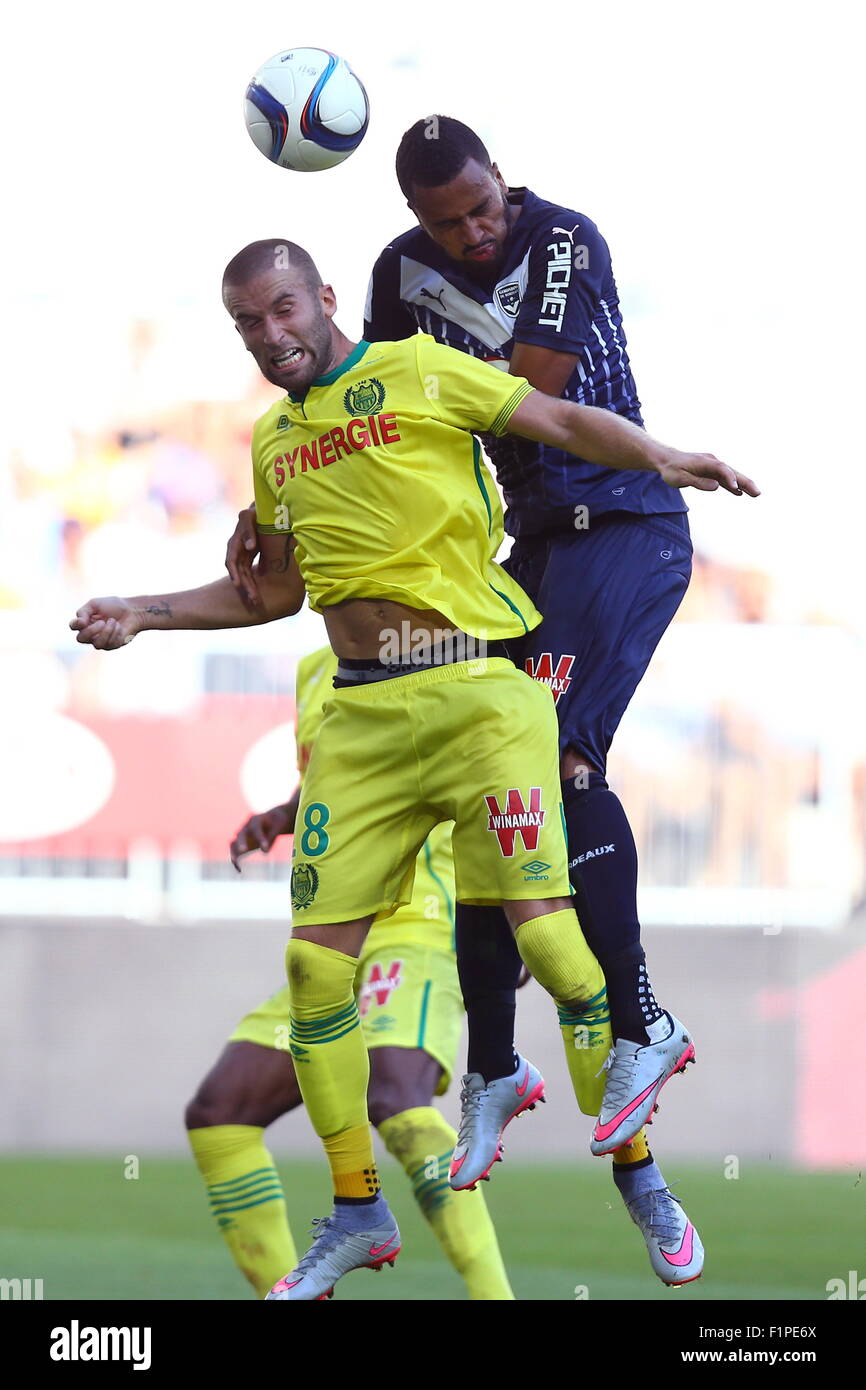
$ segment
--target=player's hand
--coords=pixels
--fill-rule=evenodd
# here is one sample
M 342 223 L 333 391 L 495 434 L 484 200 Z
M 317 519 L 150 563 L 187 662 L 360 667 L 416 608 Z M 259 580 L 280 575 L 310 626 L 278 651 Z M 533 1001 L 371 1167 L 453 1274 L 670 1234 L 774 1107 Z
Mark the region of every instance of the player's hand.
M 141 628 L 139 614 L 125 599 L 117 597 L 93 598 L 79 609 L 70 624 L 70 629 L 78 633 L 77 642 L 88 644 L 99 650 L 115 650 L 129 643 Z
M 264 854 L 268 853 L 279 836 L 291 832 L 292 828 L 291 819 L 284 806 L 277 806 L 266 812 L 250 817 L 237 833 L 230 845 L 230 859 L 237 872 L 241 871 L 239 860 L 243 855 L 259 850 Z
M 256 528 L 256 510 L 254 504 L 239 513 L 236 528 L 227 545 L 225 564 L 233 585 L 244 598 L 253 604 L 259 604 L 261 598 L 252 567 L 255 558 L 259 551 L 259 543 Z
M 711 454 L 693 454 L 671 449 L 667 451 L 658 470 L 664 482 L 673 487 L 680 488 L 691 486 L 703 491 L 714 491 L 720 487 L 737 496 L 746 495 L 757 498 L 761 493 L 754 482 L 745 475 L 739 473 Z

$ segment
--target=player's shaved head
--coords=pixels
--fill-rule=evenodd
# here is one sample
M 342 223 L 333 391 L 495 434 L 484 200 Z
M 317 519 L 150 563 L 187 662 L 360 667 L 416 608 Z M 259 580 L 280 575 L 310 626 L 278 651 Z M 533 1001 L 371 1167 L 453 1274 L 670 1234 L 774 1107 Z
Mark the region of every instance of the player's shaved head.
M 268 272 L 291 270 L 296 271 L 307 288 L 314 291 L 323 286 L 323 280 L 312 258 L 304 248 L 288 240 L 275 238 L 253 242 L 237 253 L 227 265 L 223 275 L 223 295 L 229 286 L 240 287 Z
M 450 183 L 460 172 L 469 159 L 474 160 L 485 170 L 491 170 L 492 164 L 488 151 L 478 135 L 469 126 L 449 116 L 433 115 L 419 120 L 404 133 L 396 157 L 396 174 L 401 190 L 409 202 L 413 203 L 412 192 L 415 187 L 430 188 Z

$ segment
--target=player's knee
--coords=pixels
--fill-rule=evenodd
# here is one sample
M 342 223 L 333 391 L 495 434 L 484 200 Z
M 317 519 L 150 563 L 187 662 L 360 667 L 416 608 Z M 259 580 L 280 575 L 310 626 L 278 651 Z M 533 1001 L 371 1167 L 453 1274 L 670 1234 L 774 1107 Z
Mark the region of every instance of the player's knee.
M 289 939 L 285 959 L 287 976 L 292 990 L 292 1017 L 310 1018 L 323 1016 L 352 996 L 356 962 L 352 957 L 357 941 L 364 942 L 360 932 L 360 924 L 348 924 L 356 928 L 353 938 L 344 943 L 339 935 L 341 928 L 317 927 L 309 929 L 319 934 L 320 939 L 312 940 L 295 934 Z
M 591 758 L 576 747 L 570 745 L 562 751 L 560 762 L 560 776 L 563 781 L 572 784 L 575 790 L 584 790 L 589 788 L 589 779 L 591 775 L 600 776 L 600 770 Z
M 250 1105 L 249 1088 L 238 1084 L 228 1068 L 222 1068 L 223 1076 L 212 1074 L 201 1083 L 195 1095 L 187 1105 L 184 1113 L 185 1123 L 187 1130 L 225 1125 L 255 1123 L 249 1119 Z
M 604 978 L 596 958 L 589 949 L 573 908 L 569 905 L 563 910 L 539 915 L 523 923 L 517 931 L 517 945 L 525 964 L 537 981 L 553 998 L 560 1007 L 567 1007 L 591 1000 L 604 989 Z
M 396 1078 L 371 1078 L 368 1094 L 368 1109 L 370 1121 L 375 1127 L 407 1110 L 430 1104 L 432 1097 L 427 1088 L 402 1081 Z
M 184 1112 L 185 1127 L 188 1130 L 240 1123 L 236 1113 L 236 1109 L 231 1103 L 230 1098 L 211 1092 L 206 1094 L 200 1091 L 187 1105 Z
M 375 1127 L 407 1110 L 430 1106 L 443 1071 L 434 1058 L 419 1050 L 379 1048 L 371 1050 L 371 1072 L 368 1090 L 368 1111 L 371 1122 Z
M 502 908 L 513 932 L 549 915 L 572 909 L 572 903 L 568 897 L 542 900 L 503 900 Z M 518 951 L 523 953 L 518 937 Z
M 398 1088 L 388 1085 L 377 1088 L 371 1088 L 368 1092 L 368 1111 L 371 1124 L 376 1128 L 384 1122 L 408 1107 L 403 1101 Z

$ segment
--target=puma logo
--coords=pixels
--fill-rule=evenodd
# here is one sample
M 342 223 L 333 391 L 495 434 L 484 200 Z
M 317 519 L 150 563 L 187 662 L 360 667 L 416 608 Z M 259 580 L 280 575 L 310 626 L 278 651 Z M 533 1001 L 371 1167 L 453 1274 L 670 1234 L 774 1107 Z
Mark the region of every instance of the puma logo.
M 438 294 L 434 294 L 425 288 L 420 289 L 420 295 L 439 303 L 444 312 L 446 307 L 444 304 L 444 287 Z

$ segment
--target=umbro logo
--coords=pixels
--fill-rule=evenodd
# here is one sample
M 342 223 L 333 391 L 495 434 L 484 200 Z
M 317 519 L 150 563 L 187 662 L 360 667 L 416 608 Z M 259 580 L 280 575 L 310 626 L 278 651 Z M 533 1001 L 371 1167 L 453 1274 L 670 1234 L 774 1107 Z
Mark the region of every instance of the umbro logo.
M 276 428 L 278 432 L 288 430 L 286 429 L 293 427 L 287 415 L 283 414 L 278 419 Z

